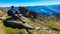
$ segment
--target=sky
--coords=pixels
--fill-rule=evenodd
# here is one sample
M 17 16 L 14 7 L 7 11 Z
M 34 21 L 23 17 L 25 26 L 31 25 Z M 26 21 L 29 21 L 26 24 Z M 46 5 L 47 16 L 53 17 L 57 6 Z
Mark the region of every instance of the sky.
M 60 4 L 60 0 L 0 0 L 0 7 L 9 7 L 13 5 L 14 6 L 35 6 L 38 5 L 36 6 L 40 5 L 38 6 L 43 5 L 51 5 Z

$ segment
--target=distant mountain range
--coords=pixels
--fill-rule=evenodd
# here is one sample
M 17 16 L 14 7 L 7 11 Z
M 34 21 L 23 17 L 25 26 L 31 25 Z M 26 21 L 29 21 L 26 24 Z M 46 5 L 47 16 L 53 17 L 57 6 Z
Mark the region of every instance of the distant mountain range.
M 56 14 L 60 14 L 60 5 L 51 5 L 49 6 L 27 6 L 26 8 L 35 12 L 43 16 L 50 16 Z M 10 7 L 4 7 L 2 8 L 6 8 L 10 9 Z M 15 7 L 16 11 L 18 8 L 19 7 Z

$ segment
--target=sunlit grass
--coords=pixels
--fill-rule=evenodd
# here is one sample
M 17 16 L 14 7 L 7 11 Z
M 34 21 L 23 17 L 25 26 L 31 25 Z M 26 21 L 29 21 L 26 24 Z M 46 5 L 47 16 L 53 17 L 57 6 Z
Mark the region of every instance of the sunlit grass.
M 7 34 L 27 34 L 25 31 L 20 29 L 19 31 L 19 29 L 7 28 L 6 27 Z
M 6 32 L 6 28 L 4 26 L 2 21 L 0 19 L 0 34 L 8 34 Z
M 52 22 L 50 21 L 47 23 L 49 27 L 54 28 L 52 29 L 60 30 L 60 25 Z

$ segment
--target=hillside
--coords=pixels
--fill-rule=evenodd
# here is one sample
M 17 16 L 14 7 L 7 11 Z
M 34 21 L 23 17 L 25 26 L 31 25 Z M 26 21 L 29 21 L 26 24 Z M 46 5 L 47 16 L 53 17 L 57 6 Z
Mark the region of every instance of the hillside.
M 56 18 L 59 18 L 55 16 L 43 17 L 37 14 L 37 18 L 32 20 L 33 19 L 29 18 L 23 16 L 21 19 L 26 22 L 30 25 L 34 27 L 39 27 L 41 29 L 37 30 L 29 30 L 30 33 L 35 34 L 60 34 L 60 21 Z M 1 28 L 0 32 L 1 30 L 0 34 L 6 34 L 4 33 L 9 34 L 28 34 L 28 33 L 25 29 L 21 29 L 9 27 L 6 27 L 3 22 L 5 19 L 9 18 L 7 15 L 6 11 L 8 10 L 5 8 L 0 8 L 0 28 Z M 34 20 L 34 21 L 33 22 L 33 20 Z M 19 20 L 19 22 L 20 22 L 20 21 Z M 8 24 L 7 23 L 7 25 L 8 25 Z

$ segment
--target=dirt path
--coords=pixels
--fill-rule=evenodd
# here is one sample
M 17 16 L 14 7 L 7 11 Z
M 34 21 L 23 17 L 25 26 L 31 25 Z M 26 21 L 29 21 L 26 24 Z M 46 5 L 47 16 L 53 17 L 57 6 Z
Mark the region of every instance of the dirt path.
M 4 27 L 2 21 L 0 19 L 0 34 L 6 34 L 5 28 Z

